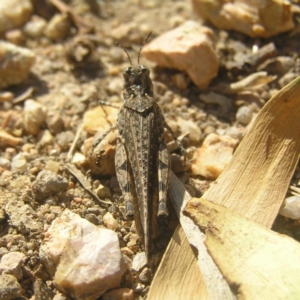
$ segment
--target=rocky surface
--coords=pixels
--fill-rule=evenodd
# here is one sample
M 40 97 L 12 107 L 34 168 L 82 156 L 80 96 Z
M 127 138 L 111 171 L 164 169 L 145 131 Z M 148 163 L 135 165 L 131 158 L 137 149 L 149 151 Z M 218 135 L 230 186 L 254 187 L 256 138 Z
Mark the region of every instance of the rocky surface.
M 103 228 L 98 228 L 86 220 L 81 218 L 76 214 L 66 209 L 63 214 L 54 221 L 46 233 L 44 242 L 40 249 L 40 256 L 43 263 L 47 270 L 54 278 L 54 283 L 59 290 L 68 294 L 75 299 L 95 299 L 102 295 L 106 290 L 116 287 L 120 284 L 121 277 L 126 269 L 122 258 L 117 235 L 111 230 Z
M 68 233 L 72 237 L 80 223 L 98 233 L 108 229 L 113 239 L 118 259 L 122 257 L 123 266 L 109 266 L 123 269 L 111 290 L 102 287 L 103 282 L 97 283 L 101 290 L 93 291 L 92 299 L 103 293 L 102 299 L 145 299 L 156 270 L 178 221 L 170 204 L 168 217 L 159 224 L 158 235 L 151 245 L 150 266 L 146 265 L 145 253 L 139 238 L 134 221 L 125 219 L 125 208 L 115 173 L 114 160 L 117 132 L 112 130 L 91 153 L 91 145 L 115 123 L 122 101 L 123 70 L 130 65 L 129 56 L 133 64 L 139 62 L 149 67 L 153 81 L 155 99 L 161 108 L 167 122 L 186 149 L 186 163 L 170 133 L 165 134 L 173 169 L 192 196 L 200 197 L 223 169 L 265 103 L 280 89 L 300 74 L 299 41 L 299 1 L 292 1 L 287 16 L 292 13 L 293 30 L 278 35 L 269 31 L 271 38 L 252 38 L 239 32 L 243 21 L 235 23 L 231 31 L 219 30 L 208 21 L 204 24 L 196 17 L 190 1 L 127 0 L 123 1 L 38 0 L 26 1 L 12 7 L 13 0 L 2 0 L 0 5 L 0 29 L 5 46 L 0 54 L 1 63 L 0 76 L 2 85 L 0 96 L 0 299 L 45 299 L 68 300 L 91 288 L 87 285 L 79 293 L 65 276 L 80 256 L 80 251 L 74 252 L 64 242 L 75 243 L 63 236 Z M 279 216 L 273 226 L 277 231 L 300 239 L 299 221 L 292 214 L 287 217 Z M 89 268 L 94 265 L 86 262 L 93 258 L 101 239 L 93 237 L 95 244 L 81 265 L 89 278 L 98 280 L 101 276 Z M 50 257 L 43 252 L 59 221 L 61 225 L 56 232 L 60 245 L 53 244 Z M 145 59 L 151 48 L 164 64 Z M 293 188 L 299 187 L 300 170 L 298 166 L 291 184 Z M 241 11 L 231 10 L 232 20 L 241 20 Z M 152 30 L 152 35 L 139 56 L 141 45 Z M 68 213 L 74 216 L 75 224 L 63 220 Z M 8 21 L 3 9 L 19 22 Z M 293 204 L 287 203 L 287 207 L 294 211 Z M 61 255 L 56 254 L 52 251 L 62 249 Z M 119 42 L 128 55 L 114 42 Z M 290 190 L 287 197 L 298 192 Z M 262 24 L 250 28 L 261 29 Z M 258 13 L 258 8 L 247 13 Z M 14 24 L 5 28 L 1 24 Z M 212 1 L 218 5 L 223 1 Z M 99 105 L 99 100 L 107 103 Z M 76 246 L 86 244 L 81 241 Z

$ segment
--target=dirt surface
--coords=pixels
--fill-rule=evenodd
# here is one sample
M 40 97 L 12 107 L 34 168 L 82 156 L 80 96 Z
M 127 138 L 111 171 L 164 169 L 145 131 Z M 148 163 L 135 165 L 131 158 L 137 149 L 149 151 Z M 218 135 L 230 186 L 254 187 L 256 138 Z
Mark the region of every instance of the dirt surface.
M 67 170 L 68 155 L 86 111 L 98 106 L 99 99 L 119 106 L 122 101 L 122 71 L 130 64 L 124 51 L 115 45 L 116 41 L 126 48 L 132 60 L 136 61 L 138 51 L 146 36 L 152 31 L 150 40 L 189 19 L 197 19 L 192 14 L 190 1 L 155 0 L 97 1 L 72 0 L 65 2 L 88 24 L 92 24 L 94 31 L 79 34 L 74 23 L 70 25 L 70 32 L 65 39 L 56 42 L 44 37 L 36 39 L 26 38 L 23 45 L 36 53 L 36 59 L 28 79 L 21 84 L 6 89 L 17 97 L 30 88 L 34 89 L 30 97 L 47 108 L 47 116 L 36 135 L 29 135 L 24 128 L 24 102 L 0 102 L 0 123 L 5 131 L 22 139 L 22 144 L 17 146 L 1 145 L 0 157 L 7 160 L 0 165 L 0 257 L 9 252 L 18 251 L 26 255 L 23 276 L 20 282 L 23 290 L 22 299 L 29 299 L 35 294 L 37 299 L 41 290 L 45 289 L 44 295 L 51 299 L 57 292 L 52 279 L 40 262 L 39 251 L 45 232 L 66 207 L 98 226 L 104 226 L 103 217 L 109 211 L 118 222 L 117 231 L 121 247 L 127 247 L 135 254 L 143 250 L 140 243 L 134 241 L 132 222 L 125 219 L 121 194 L 115 175 L 91 174 L 88 163 L 77 164 L 84 175 L 90 179 L 93 191 L 102 185 L 109 191 L 98 197 L 106 201 L 112 201 L 113 205 L 102 204 L 84 190 L 78 179 Z M 264 61 L 255 62 L 254 47 L 261 47 L 273 42 L 277 53 L 271 57 L 286 56 L 293 60 L 293 66 L 287 69 L 278 62 L 265 66 L 268 75 L 276 75 L 277 79 L 244 96 L 225 95 L 231 99 L 230 109 L 224 115 L 224 108 L 216 103 L 209 104 L 198 99 L 202 92 L 181 72 L 159 68 L 141 58 L 141 62 L 151 68 L 156 98 L 168 122 L 178 136 L 182 134 L 178 119 L 190 120 L 201 129 L 201 136 L 196 142 L 187 137 L 181 140 L 187 151 L 187 157 L 191 159 L 196 148 L 200 146 L 209 133 L 235 132 L 236 138 L 241 139 L 245 132 L 245 126 L 236 121 L 236 112 L 240 106 L 249 106 L 255 115 L 271 96 L 293 78 L 299 75 L 299 35 L 292 36 L 288 33 L 269 39 L 253 39 L 239 33 L 220 31 L 214 28 L 216 36 L 216 47 L 220 61 L 219 75 L 211 84 L 212 90 L 223 93 L 219 85 L 237 81 L 257 71 Z M 177 217 L 170 206 L 170 216 L 162 225 L 162 234 L 154 243 L 152 262 L 154 273 L 175 228 L 178 223 Z M 42 170 L 49 170 L 62 176 L 67 182 L 67 190 L 55 184 L 49 195 L 45 191 L 42 197 L 34 195 L 32 184 Z M 146 299 L 151 281 L 141 281 L 140 272 L 127 270 L 120 285 L 134 290 L 136 299 Z M 176 172 L 193 196 L 200 196 L 206 183 L 205 178 L 197 177 L 191 178 L 185 169 L 178 167 Z M 279 217 L 274 226 L 276 230 L 300 239 L 299 223 Z M 85 153 L 84 144 L 93 135 L 83 130 L 76 141 L 74 152 Z M 180 73 L 187 82 L 187 87 L 181 90 L 174 79 Z M 50 18 L 51 10 L 41 6 L 35 13 Z M 180 158 L 175 148 L 173 159 L 174 168 Z M 86 55 L 86 61 L 76 61 L 76 55 Z M 49 130 L 53 138 L 45 138 L 45 130 Z M 129 262 L 134 257 L 127 254 Z M 299 177 L 292 182 L 299 184 Z M 84 46 L 81 54 L 79 44 Z M 167 141 L 171 142 L 171 137 L 167 136 Z

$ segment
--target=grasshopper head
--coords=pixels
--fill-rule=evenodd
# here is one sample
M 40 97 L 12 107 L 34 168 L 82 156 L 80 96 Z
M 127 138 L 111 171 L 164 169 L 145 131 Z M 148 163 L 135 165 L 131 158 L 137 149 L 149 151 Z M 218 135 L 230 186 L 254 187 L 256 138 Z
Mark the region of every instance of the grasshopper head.
M 125 94 L 129 95 L 129 96 L 133 95 L 134 96 L 139 96 L 147 94 L 147 95 L 152 97 L 153 95 L 152 86 L 152 82 L 150 78 L 150 72 L 148 68 L 146 66 L 142 65 L 139 65 L 135 66 L 131 66 L 125 69 L 123 73 L 124 79 L 125 80 L 124 89 Z

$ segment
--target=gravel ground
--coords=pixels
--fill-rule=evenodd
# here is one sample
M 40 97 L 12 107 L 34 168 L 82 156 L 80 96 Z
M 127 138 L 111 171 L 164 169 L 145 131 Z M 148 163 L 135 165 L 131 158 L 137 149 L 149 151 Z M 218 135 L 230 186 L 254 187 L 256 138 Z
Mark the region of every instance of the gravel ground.
M 83 162 L 87 146 L 92 144 L 92 129 L 79 131 L 85 112 L 98 106 L 99 99 L 120 106 L 123 80 L 122 71 L 130 64 L 123 50 L 114 44 L 117 40 L 126 49 L 132 59 L 136 60 L 138 51 L 146 36 L 152 31 L 152 39 L 190 19 L 194 19 L 190 1 L 154 0 L 93 1 L 73 0 L 67 2 L 73 10 L 74 14 L 79 15 L 89 24 L 93 24 L 95 34 L 85 33 L 79 36 L 72 25 L 65 39 L 54 42 L 45 37 L 35 38 L 26 37 L 22 45 L 35 52 L 36 58 L 29 77 L 22 83 L 2 90 L 13 93 L 14 100 L 0 102 L 0 124 L 5 131 L 22 140 L 14 145 L 0 144 L 0 257 L 10 252 L 18 251 L 25 255 L 23 274 L 19 282 L 23 290 L 20 299 L 40 298 L 41 290 L 45 299 L 52 299 L 57 292 L 52 280 L 41 263 L 39 251 L 45 232 L 66 207 L 97 226 L 109 227 L 109 223 L 102 218 L 109 212 L 117 223 L 117 232 L 121 248 L 129 261 L 142 250 L 132 223 L 124 218 L 124 207 L 116 177 L 113 169 L 95 170 L 87 162 Z M 230 100 L 229 107 L 198 99 L 204 94 L 182 72 L 160 68 L 141 57 L 141 62 L 150 67 L 157 101 L 161 108 L 167 121 L 179 137 L 183 132 L 179 119 L 192 121 L 189 129 L 200 128 L 195 134 L 181 137 L 182 142 L 187 150 L 187 158 L 192 158 L 196 148 L 200 146 L 207 135 L 214 132 L 219 134 L 230 133 L 240 140 L 244 135 L 250 114 L 256 114 L 272 95 L 292 79 L 299 75 L 299 39 L 286 33 L 267 39 L 254 39 L 238 33 L 221 31 L 211 27 L 215 31 L 217 52 L 220 60 L 219 74 L 210 85 L 222 94 L 219 84 L 236 82 L 258 70 L 266 70 L 269 75 L 278 75 L 275 80 L 250 93 L 226 95 Z M 193 196 L 200 196 L 209 183 L 200 176 L 189 176 L 188 169 L 180 164 L 180 158 L 175 148 L 172 155 L 173 169 Z M 170 216 L 161 225 L 161 236 L 155 241 L 152 260 L 153 274 L 178 223 L 177 217 L 170 206 Z M 133 289 L 136 299 L 145 299 L 151 282 L 146 272 L 127 271 L 123 277 L 121 286 Z M 67 167 L 69 150 L 76 139 L 73 153 L 77 153 L 76 164 L 101 200 L 114 202 L 112 205 L 103 204 L 84 189 L 78 178 Z M 273 58 L 285 56 L 287 61 L 262 62 L 254 63 L 256 56 L 252 51 L 255 46 L 262 47 L 271 43 L 275 44 L 276 52 Z M 28 110 L 43 117 L 43 108 L 48 111 L 40 121 L 35 132 L 29 134 L 26 128 L 33 117 L 29 114 L 26 119 L 24 100 L 30 98 L 43 106 Z M 285 219 L 279 216 L 274 225 L 274 229 L 300 240 L 299 222 Z M 58 174 L 53 178 L 46 177 L 37 176 L 46 170 Z M 51 12 L 42 6 L 38 13 L 43 16 Z M 299 184 L 299 167 L 292 182 Z M 112 115 L 117 116 L 117 110 L 111 107 Z M 83 57 L 84 64 L 77 60 L 78 56 Z M 166 136 L 167 141 L 171 143 L 171 136 Z M 286 65 L 292 61 L 292 68 Z

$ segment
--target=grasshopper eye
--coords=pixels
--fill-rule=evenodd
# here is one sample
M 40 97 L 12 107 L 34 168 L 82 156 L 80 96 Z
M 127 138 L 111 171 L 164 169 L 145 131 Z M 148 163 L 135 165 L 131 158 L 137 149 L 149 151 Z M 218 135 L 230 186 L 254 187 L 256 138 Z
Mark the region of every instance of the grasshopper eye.
M 141 70 L 143 74 L 147 75 L 151 74 L 150 73 L 149 69 L 145 66 L 141 65 Z
M 129 77 L 131 74 L 131 70 L 132 72 L 131 67 L 129 67 L 127 68 L 123 71 L 123 75 L 126 77 Z

